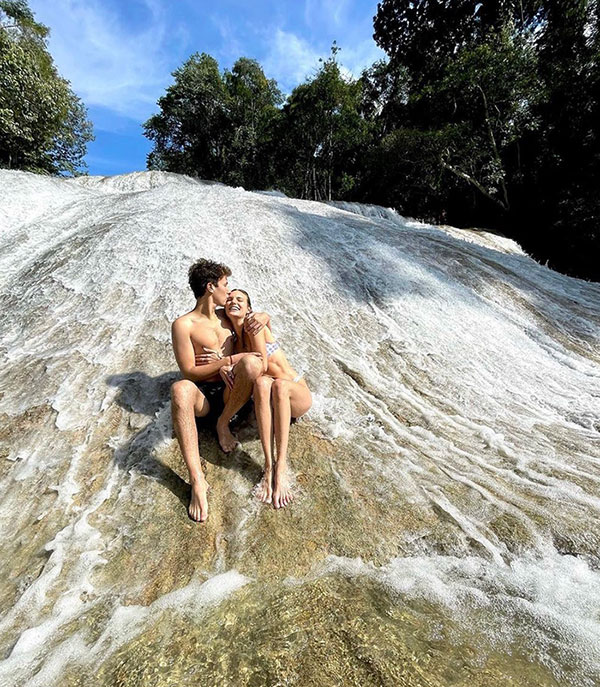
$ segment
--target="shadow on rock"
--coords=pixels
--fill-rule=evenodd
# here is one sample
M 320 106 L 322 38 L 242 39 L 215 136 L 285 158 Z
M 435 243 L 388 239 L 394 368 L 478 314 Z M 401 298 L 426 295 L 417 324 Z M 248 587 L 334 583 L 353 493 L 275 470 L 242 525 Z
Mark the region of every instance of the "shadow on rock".
M 106 384 L 119 389 L 115 397 L 115 403 L 129 413 L 129 426 L 139 430 L 127 443 L 115 449 L 114 458 L 121 469 L 130 472 L 135 471 L 157 481 L 167 488 L 179 499 L 187 511 L 192 489 L 187 481 L 187 468 L 174 437 L 170 403 L 170 388 L 172 383 L 180 379 L 180 374 L 175 371 L 152 377 L 141 371 L 133 371 L 106 377 Z M 224 454 L 219 445 L 215 428 L 198 417 L 196 421 L 202 466 L 205 472 L 207 462 L 228 470 L 235 470 L 251 485 L 257 484 L 263 470 L 248 453 L 240 448 L 229 454 Z M 257 438 L 257 429 L 251 405 L 232 419 L 231 427 L 240 440 L 253 440 Z M 174 455 L 175 469 L 164 462 L 157 456 L 161 447 L 160 453 Z M 163 450 L 172 444 L 172 450 Z M 179 473 L 184 474 L 186 479 L 182 478 Z M 145 416 L 152 418 L 148 422 Z

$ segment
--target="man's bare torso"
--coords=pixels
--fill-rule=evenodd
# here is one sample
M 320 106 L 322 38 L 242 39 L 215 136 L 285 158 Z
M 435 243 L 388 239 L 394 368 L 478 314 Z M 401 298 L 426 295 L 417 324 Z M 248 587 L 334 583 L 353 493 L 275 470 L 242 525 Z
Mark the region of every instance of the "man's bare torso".
M 203 349 L 211 349 L 220 353 L 224 356 L 231 355 L 234 351 L 234 333 L 231 324 L 225 315 L 223 310 L 217 310 L 214 314 L 218 317 L 213 321 L 207 317 L 201 316 L 191 312 L 181 316 L 180 320 L 185 321 L 189 328 L 189 335 L 194 349 L 194 353 L 197 355 L 207 352 Z M 221 376 L 217 373 L 207 381 L 220 381 Z

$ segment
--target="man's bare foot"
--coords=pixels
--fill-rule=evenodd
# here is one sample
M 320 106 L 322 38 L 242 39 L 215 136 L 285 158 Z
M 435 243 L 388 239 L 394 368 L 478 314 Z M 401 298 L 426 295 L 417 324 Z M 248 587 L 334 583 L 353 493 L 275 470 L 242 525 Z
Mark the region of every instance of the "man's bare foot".
M 290 480 L 286 464 L 280 467 L 278 463 L 275 468 L 274 483 L 274 487 L 272 497 L 274 508 L 278 509 L 287 506 L 292 501 L 293 497 L 290 487 Z
M 260 482 L 255 486 L 254 493 L 257 499 L 264 503 L 272 503 L 272 473 L 271 469 L 266 469 Z
M 229 428 L 229 423 L 219 419 L 217 422 L 216 428 L 221 449 L 226 453 L 233 451 L 239 443 L 232 434 Z
M 188 510 L 189 517 L 193 520 L 199 522 L 204 522 L 207 518 L 208 514 L 207 491 L 210 487 L 204 478 L 200 481 L 192 480 L 191 485 L 191 495 L 190 504 Z

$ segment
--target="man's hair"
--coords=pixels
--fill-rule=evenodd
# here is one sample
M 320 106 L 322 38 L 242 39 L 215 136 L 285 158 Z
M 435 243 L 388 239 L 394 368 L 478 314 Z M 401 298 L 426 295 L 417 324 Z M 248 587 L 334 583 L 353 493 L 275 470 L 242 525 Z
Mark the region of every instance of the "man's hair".
M 190 267 L 188 272 L 189 284 L 194 293 L 195 297 L 199 298 L 203 296 L 206 290 L 208 283 L 212 283 L 216 285 L 220 278 L 224 276 L 231 276 L 231 270 L 223 264 L 204 259 L 200 259 Z

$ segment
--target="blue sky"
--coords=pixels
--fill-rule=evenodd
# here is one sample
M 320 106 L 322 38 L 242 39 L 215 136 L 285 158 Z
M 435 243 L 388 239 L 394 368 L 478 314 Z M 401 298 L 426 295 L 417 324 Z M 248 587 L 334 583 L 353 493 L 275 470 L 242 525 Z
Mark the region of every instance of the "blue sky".
M 206 52 L 217 59 L 221 69 L 228 68 L 241 56 L 258 59 L 268 77 L 276 79 L 282 91 L 288 93 L 318 68 L 318 58 L 327 56 L 334 39 L 341 49 L 337 59 L 349 74 L 358 75 L 363 68 L 384 56 L 372 39 L 372 20 L 377 8 L 376 0 L 53 0 L 28 0 L 36 19 L 50 28 L 49 49 L 62 76 L 70 80 L 74 90 L 82 99 L 94 124 L 95 141 L 89 144 L 86 159 L 90 174 L 109 175 L 145 169 L 146 156 L 152 146 L 142 133 L 141 124 L 157 110 L 156 101 L 172 81 L 171 73 L 194 52 Z

